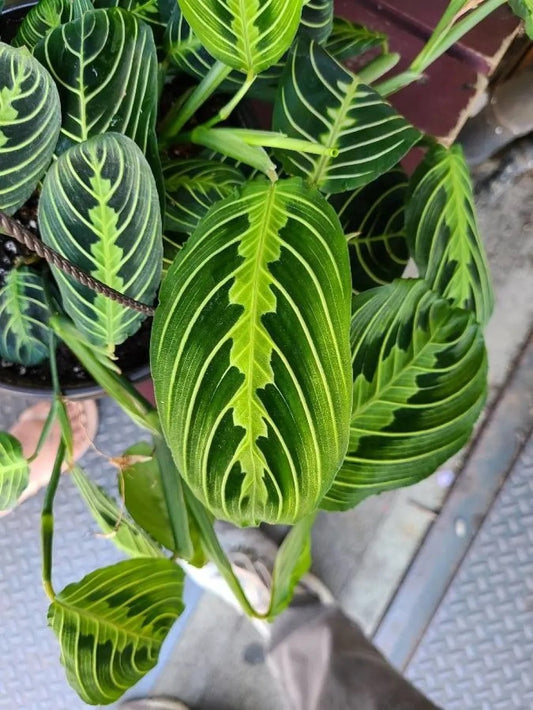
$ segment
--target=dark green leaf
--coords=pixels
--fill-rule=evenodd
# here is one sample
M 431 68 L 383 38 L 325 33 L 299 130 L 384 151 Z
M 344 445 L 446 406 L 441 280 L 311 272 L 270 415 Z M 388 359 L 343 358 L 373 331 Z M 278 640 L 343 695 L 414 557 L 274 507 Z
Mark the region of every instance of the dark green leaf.
M 20 442 L 15 438 L 6 432 L 0 431 L 0 510 L 9 510 L 16 504 L 18 499 L 28 484 L 29 480 L 29 466 L 23 454 Z
M 71 474 L 73 480 L 95 520 L 106 537 L 112 541 L 118 549 L 131 557 L 163 557 L 162 551 L 144 531 L 128 518 L 121 506 L 106 493 L 103 489 L 92 482 L 79 467 L 75 467 Z
M 50 162 L 58 139 L 61 122 L 60 104 L 57 90 L 48 72 L 26 51 L 0 42 L 0 210 L 12 214 L 28 200 Z
M 340 62 L 355 56 L 359 56 L 373 49 L 379 48 L 386 49 L 387 45 L 387 36 L 381 33 L 370 30 L 360 25 L 351 22 L 343 18 L 335 17 L 333 21 L 333 26 L 332 31 L 325 46 L 327 50 L 336 60 Z
M 158 45 L 162 41 L 167 24 L 168 18 L 166 16 L 165 7 L 161 8 L 159 0 L 94 0 L 94 7 L 100 9 L 114 7 L 118 7 L 123 9 L 134 15 L 139 20 L 145 22 L 151 27 Z
M 460 145 L 447 149 L 442 146 L 435 146 L 428 154 L 411 179 L 410 192 L 406 213 L 406 233 L 410 250 L 422 276 L 434 290 L 457 306 L 474 311 L 480 324 L 485 325 L 490 317 L 493 307 L 493 292 L 483 244 L 479 234 L 470 176 Z
M 65 668 L 69 683 L 78 693 L 83 701 L 90 704 L 108 704 L 116 700 L 156 665 L 161 646 L 168 632 L 183 610 L 182 597 L 183 571 L 170 560 L 138 558 L 94 571 L 77 583 L 71 584 L 58 594 L 48 610 L 48 622 L 61 644 L 61 661 Z
M 37 4 L 30 8 L 24 18 L 12 43 L 15 46 L 25 46 L 32 52 L 35 47 L 42 39 L 46 37 L 51 30 L 73 19 L 73 3 L 69 0 L 40 0 Z
M 408 260 L 409 254 L 404 233 L 404 216 L 408 182 L 405 172 L 399 167 L 384 174 L 371 183 L 350 193 L 342 193 L 332 196 L 330 200 L 336 210 L 346 235 L 350 235 L 349 246 L 353 288 L 359 292 L 387 283 L 402 275 Z
M 133 141 L 119 134 L 107 133 L 76 146 L 61 155 L 49 171 L 44 182 L 39 211 L 39 223 L 43 241 L 88 273 L 121 293 L 147 304 L 153 303 L 160 282 L 162 266 L 162 243 L 160 210 L 155 182 L 147 161 Z M 58 270 L 53 270 L 61 291 L 65 310 L 88 341 L 106 349 L 111 356 L 115 347 L 139 328 L 144 315 L 92 291 Z
M 53 30 L 35 49 L 35 56 L 50 72 L 59 87 L 63 121 L 57 152 L 61 153 L 72 145 L 108 131 L 121 133 L 133 139 L 148 157 L 153 146 L 158 95 L 156 50 L 151 30 L 131 14 L 118 8 L 86 12 L 83 17 Z
M 301 24 L 299 30 L 299 34 L 304 34 L 317 42 L 322 43 L 326 41 L 330 35 L 333 27 L 333 22 L 334 4 L 333 0 L 309 0 L 304 6 L 302 11 Z
M 233 167 L 219 162 L 200 159 L 191 159 L 172 162 L 164 166 L 163 172 L 167 198 L 166 203 L 165 226 L 166 231 L 189 234 L 193 232 L 201 218 L 215 202 L 229 195 L 236 187 L 244 182 L 244 177 L 240 171 Z
M 152 334 L 152 368 L 163 429 L 180 471 L 201 502 L 217 515 L 242 525 L 270 522 L 294 522 L 315 510 L 344 456 L 349 418 L 351 381 L 348 334 L 351 290 L 346 240 L 333 209 L 317 191 L 309 189 L 298 179 L 271 184 L 261 179 L 247 184 L 241 191 L 213 205 L 176 258 L 162 286 Z
M 366 497 L 383 491 L 413 484 L 428 476 L 466 443 L 483 406 L 486 394 L 487 358 L 481 331 L 472 314 L 453 307 L 431 291 L 422 280 L 401 280 L 361 294 L 355 298 L 351 332 L 354 381 L 353 404 L 348 455 L 321 505 L 328 510 L 345 510 L 354 506 Z
M 27 266 L 13 269 L 6 274 L 4 286 L 0 288 L 0 357 L 11 362 L 27 366 L 38 365 L 49 357 L 49 331 L 47 323 L 50 316 L 42 276 Z
M 284 73 L 274 108 L 273 129 L 294 138 L 316 141 L 329 148 L 338 150 L 338 156 L 314 155 L 277 149 L 275 153 L 289 174 L 307 177 L 310 183 L 329 193 L 336 193 L 354 189 L 370 182 L 395 165 L 420 138 L 420 133 L 410 125 L 380 96 L 344 68 L 316 43 L 301 38 L 294 48 Z

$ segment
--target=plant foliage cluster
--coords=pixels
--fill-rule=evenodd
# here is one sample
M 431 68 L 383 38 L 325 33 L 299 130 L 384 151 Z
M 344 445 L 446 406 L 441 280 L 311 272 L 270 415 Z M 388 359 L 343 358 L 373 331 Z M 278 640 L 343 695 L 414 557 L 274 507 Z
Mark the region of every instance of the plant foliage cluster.
M 383 35 L 334 16 L 334 0 L 90 0 L 41 0 L 25 15 L 11 44 L 0 43 L 0 231 L 12 237 L 19 210 L 35 193 L 38 197 L 38 237 L 48 249 L 46 261 L 19 259 L 0 285 L 0 357 L 27 366 L 49 361 L 55 395 L 44 435 L 57 420 L 63 433 L 42 512 L 43 583 L 51 599 L 48 622 L 57 635 L 68 680 L 88 704 L 111 703 L 155 664 L 163 638 L 181 611 L 183 573 L 176 559 L 200 566 L 212 559 L 248 614 L 271 619 L 289 603 L 295 584 L 310 564 L 310 529 L 317 510 L 348 510 L 367 496 L 422 480 L 467 442 L 485 400 L 487 367 L 483 331 L 492 310 L 492 289 L 477 225 L 469 174 L 459 147 L 445 147 L 423 134 L 394 109 L 386 97 L 422 76 L 428 65 L 504 0 L 452 0 L 430 40 L 408 69 L 394 74 L 398 58 Z M 54 353 L 60 340 L 69 347 L 92 376 L 153 439 L 130 447 L 121 458 L 120 494 L 116 499 L 94 484 L 72 459 L 72 439 Z M 56 594 L 52 582 L 53 499 L 64 461 L 99 526 L 132 559 L 95 571 Z M 270 609 L 261 615 L 247 600 L 212 529 L 215 517 L 246 527 L 266 522 L 293 525 L 276 561 Z M 146 402 L 119 372 L 114 348 L 136 333 L 152 307 L 151 366 L 158 408 Z M 29 465 L 14 437 L 0 432 L 0 508 L 9 510 L 27 485 Z M 270 131 L 233 118 L 244 98 L 261 98 Z M 426 155 L 410 178 L 399 163 L 417 145 Z M 514 0 L 511 4 L 531 25 L 532 3 Z M 401 278 L 409 258 L 417 268 L 417 278 Z M 65 260 L 92 278 L 91 283 L 64 268 Z

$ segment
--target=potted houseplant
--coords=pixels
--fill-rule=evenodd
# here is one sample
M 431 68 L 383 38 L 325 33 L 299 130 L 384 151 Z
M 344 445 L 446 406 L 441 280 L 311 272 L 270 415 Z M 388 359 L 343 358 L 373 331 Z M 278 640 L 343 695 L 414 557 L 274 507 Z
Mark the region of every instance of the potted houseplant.
M 63 432 L 42 512 L 43 582 L 50 599 L 49 623 L 58 637 L 68 680 L 88 704 L 111 703 L 155 664 L 164 637 L 181 610 L 182 572 L 177 560 L 200 566 L 211 558 L 248 615 L 271 619 L 289 603 L 295 584 L 310 564 L 309 534 L 317 509 L 347 510 L 369 495 L 420 481 L 466 442 L 486 398 L 486 359 L 482 332 L 492 309 L 492 291 L 477 227 L 469 175 L 459 148 L 446 148 L 418 131 L 392 108 L 385 97 L 421 76 L 430 63 L 503 0 L 451 1 L 429 42 L 407 71 L 393 73 L 398 57 L 388 51 L 385 37 L 333 18 L 333 1 L 265 0 L 252 7 L 208 0 L 138 3 L 133 0 L 41 0 L 24 18 L 11 44 L 0 43 L 0 233 L 26 246 L 4 273 L 0 291 L 0 354 L 23 365 L 48 362 L 54 394 L 47 427 L 57 420 Z M 55 354 L 61 341 L 95 380 L 152 438 L 152 443 L 133 444 L 121 457 L 123 506 L 96 487 L 72 459 L 72 438 Z M 52 584 L 53 501 L 64 461 L 97 522 L 132 559 L 94 572 L 57 593 Z M 276 561 L 270 607 L 259 612 L 248 602 L 212 528 L 215 517 L 248 527 L 264 522 L 292 525 Z M 151 319 L 151 368 L 157 403 L 153 408 L 121 373 L 115 358 L 117 344 L 134 335 L 145 319 Z M 0 432 L 0 506 L 9 509 L 27 485 L 28 464 L 16 439 Z M 246 96 L 272 102 L 272 131 L 223 123 Z M 398 164 L 415 144 L 427 152 L 410 180 Z M 30 199 L 38 200 L 38 234 L 20 221 L 20 210 Z M 357 77 L 338 63 L 353 54 L 362 56 Z M 419 269 L 417 279 L 401 279 L 409 256 Z M 527 19 L 527 3 L 511 3 Z

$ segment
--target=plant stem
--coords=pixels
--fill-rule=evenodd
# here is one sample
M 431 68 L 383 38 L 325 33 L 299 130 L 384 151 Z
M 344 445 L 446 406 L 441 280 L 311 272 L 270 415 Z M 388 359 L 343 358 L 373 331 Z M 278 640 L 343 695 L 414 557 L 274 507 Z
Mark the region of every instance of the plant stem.
M 231 73 L 232 69 L 218 60 L 204 78 L 195 88 L 183 104 L 179 104 L 179 109 L 176 114 L 171 110 L 160 126 L 159 141 L 161 147 L 166 147 L 171 143 L 173 138 L 179 133 L 188 120 L 193 117 L 196 112 L 210 97 L 227 76 Z
M 426 45 L 413 61 L 407 70 L 373 87 L 384 96 L 388 96 L 420 79 L 429 66 L 438 59 L 465 35 L 499 7 L 505 4 L 508 0 L 486 0 L 486 1 L 466 15 L 457 22 L 453 21 L 457 13 L 451 18 L 449 11 L 444 15 L 432 34 Z
M 177 137 L 181 140 L 191 142 L 204 146 L 252 167 L 267 175 L 273 181 L 277 180 L 276 167 L 264 149 L 259 146 L 250 145 L 237 135 L 233 129 L 207 128 L 203 126 L 199 126 L 188 133 Z
M 300 139 L 292 138 L 282 133 L 249 129 L 227 128 L 218 128 L 217 133 L 222 137 L 232 135 L 242 139 L 247 145 L 254 146 L 278 148 L 332 157 L 338 156 L 338 149 L 325 146 L 317 142 L 313 142 Z
M 42 580 L 45 591 L 51 600 L 54 600 L 55 594 L 52 583 L 52 568 L 54 524 L 53 507 L 55 497 L 61 473 L 61 469 L 64 459 L 66 448 L 63 440 L 61 440 L 57 452 L 50 480 L 47 487 L 41 515 L 42 566 Z
M 194 547 L 190 536 L 188 516 L 184 495 L 182 480 L 171 453 L 165 441 L 162 436 L 156 436 L 155 441 L 155 453 L 159 466 L 163 491 L 174 543 L 174 551 L 177 556 L 186 560 L 191 560 L 194 555 Z
M 89 344 L 85 343 L 72 323 L 62 315 L 55 315 L 50 318 L 49 324 L 52 329 L 74 354 L 95 380 L 117 403 L 135 423 L 157 435 L 160 434 L 160 430 L 156 411 L 152 406 L 135 388 L 127 379 L 112 369 L 113 364 L 102 361 L 95 353 Z
M 393 69 L 398 63 L 400 59 L 400 55 L 396 53 L 391 53 L 378 56 L 357 72 L 357 75 L 363 83 L 370 84 L 380 78 L 389 71 Z
M 204 124 L 208 128 L 213 126 L 227 119 L 235 108 L 244 97 L 254 82 L 256 78 L 255 74 L 250 73 L 237 92 L 217 113 L 217 114 Z
M 237 598 L 244 612 L 251 617 L 262 618 L 266 618 L 268 614 L 260 614 L 253 608 L 246 596 L 234 572 L 231 564 L 219 542 L 214 530 L 212 523 L 203 506 L 193 494 L 184 482 L 184 490 L 187 503 L 192 514 L 196 521 L 201 537 L 202 543 L 206 552 L 217 568 L 219 572 Z
M 58 403 L 55 397 L 52 401 L 51 406 L 42 429 L 34 452 L 28 459 L 28 463 L 32 463 L 36 459 L 49 435 L 52 426 L 57 416 Z

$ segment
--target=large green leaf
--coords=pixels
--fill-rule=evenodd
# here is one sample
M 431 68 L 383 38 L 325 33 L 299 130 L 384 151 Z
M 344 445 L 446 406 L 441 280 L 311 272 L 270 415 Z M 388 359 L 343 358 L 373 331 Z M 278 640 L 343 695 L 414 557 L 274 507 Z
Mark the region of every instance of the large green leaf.
M 533 39 L 533 0 L 509 0 L 509 4 L 514 13 L 524 20 L 526 31 L 529 37 Z
M 162 259 L 161 219 L 155 181 L 146 160 L 134 142 L 123 135 L 108 133 L 73 147 L 59 157 L 46 176 L 40 201 L 39 222 L 43 241 L 88 273 L 121 293 L 148 304 L 153 302 L 161 279 Z M 62 272 L 55 270 L 54 274 L 61 290 L 65 310 L 88 341 L 106 349 L 112 355 L 115 347 L 138 329 L 144 316 L 102 295 L 98 295 Z
M 405 172 L 400 168 L 394 168 L 371 183 L 350 193 L 342 193 L 331 196 L 331 201 L 338 214 L 345 233 L 350 236 L 349 245 L 353 289 L 361 291 L 388 283 L 402 275 L 408 260 L 409 254 L 404 233 L 404 216 L 408 182 Z
M 276 154 L 289 174 L 307 177 L 310 183 L 329 193 L 344 192 L 366 184 L 395 165 L 418 140 L 421 134 L 410 125 L 385 101 L 374 91 L 345 69 L 318 44 L 302 37 L 295 46 L 284 73 L 274 108 L 273 129 L 295 138 L 316 141 L 329 148 L 338 150 L 336 157 L 329 155 L 314 155 L 277 149 Z
M 487 359 L 481 330 L 471 313 L 453 307 L 431 291 L 422 280 L 401 280 L 359 295 L 355 298 L 351 332 L 354 388 L 349 450 L 344 463 L 322 504 L 328 510 L 347 510 L 368 496 L 385 490 L 413 484 L 429 475 L 465 444 L 482 409 L 486 394 Z
M 165 227 L 167 231 L 189 234 L 193 232 L 200 220 L 210 207 L 215 202 L 229 195 L 236 187 L 244 182 L 244 177 L 238 169 L 220 162 L 201 159 L 191 159 L 172 162 L 164 166 L 163 172 L 167 197 L 166 202 Z
M 470 175 L 460 145 L 447 149 L 442 146 L 435 146 L 428 154 L 412 178 L 406 214 L 406 233 L 411 253 L 422 276 L 434 290 L 459 307 L 473 310 L 481 324 L 485 325 L 490 317 L 493 307 L 493 293 L 484 249 L 478 229 Z
M 331 481 L 344 455 L 348 431 L 351 383 L 349 357 L 350 278 L 346 241 L 334 211 L 316 190 L 310 190 L 298 179 L 271 184 L 262 179 L 247 184 L 242 191 L 218 203 L 207 213 L 174 262 L 164 282 L 154 321 L 152 343 L 152 369 L 163 428 L 179 469 L 195 493 L 214 514 L 240 524 L 256 524 L 261 521 L 293 522 L 313 511 Z
M 351 57 L 361 55 L 373 49 L 380 48 L 387 49 L 387 36 L 381 33 L 379 33 L 340 17 L 335 17 L 333 21 L 333 27 L 325 46 L 328 52 L 339 61 L 343 61 Z
M 29 198 L 50 162 L 58 139 L 61 122 L 60 104 L 57 90 L 48 72 L 24 50 L 11 47 L 0 41 L 0 210 L 12 215 Z
M 0 289 L 0 358 L 27 366 L 37 365 L 49 357 L 49 330 L 47 324 L 50 314 L 46 298 L 42 275 L 28 267 L 13 268 L 6 276 L 4 284 Z
M 0 431 L 0 510 L 9 510 L 15 505 L 19 497 L 27 486 L 29 481 L 29 466 L 23 454 L 22 447 L 18 440 L 6 432 Z
M 37 4 L 30 8 L 24 18 L 12 43 L 15 46 L 25 46 L 32 52 L 36 45 L 53 29 L 73 19 L 73 3 L 69 0 L 40 0 Z
M 71 474 L 72 478 L 92 515 L 105 536 L 109 538 L 119 550 L 131 557 L 162 557 L 163 553 L 160 547 L 138 526 L 129 518 L 121 506 L 100 487 L 93 483 L 79 467 L 75 467 Z
M 75 144 L 107 131 L 122 133 L 133 139 L 145 154 L 153 151 L 158 93 L 156 50 L 151 30 L 130 13 L 118 8 L 89 11 L 80 18 L 55 29 L 35 48 L 35 56 L 50 72 L 59 87 L 63 117 L 61 136 L 57 148 L 58 154 Z
M 65 668 L 68 681 L 84 702 L 91 704 L 108 704 L 116 700 L 155 666 L 161 646 L 169 630 L 183 610 L 182 597 L 183 574 L 179 566 L 168 560 L 141 558 L 126 561 L 94 571 L 77 583 L 71 584 L 58 594 L 48 610 L 48 622 L 61 644 L 61 660 Z
M 333 27 L 334 4 L 333 0 L 308 0 L 303 8 L 299 32 L 308 36 L 321 44 L 326 41 L 330 35 Z
M 258 74 L 277 62 L 288 49 L 297 31 L 300 22 L 304 0 L 246 0 L 180 0 L 180 6 L 187 21 L 199 39 L 212 56 L 231 67 L 250 75 Z

